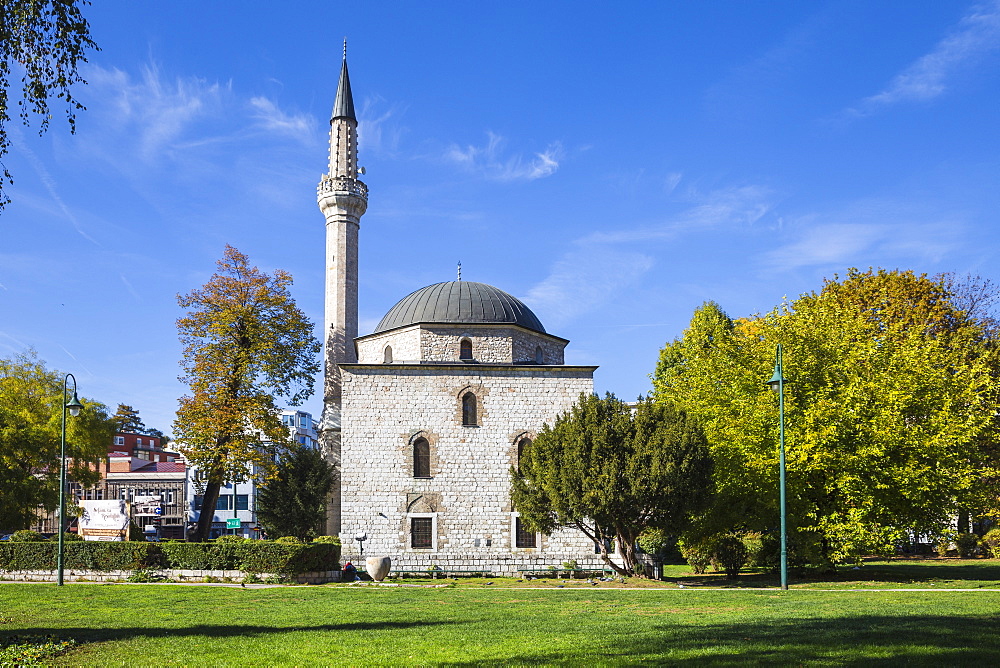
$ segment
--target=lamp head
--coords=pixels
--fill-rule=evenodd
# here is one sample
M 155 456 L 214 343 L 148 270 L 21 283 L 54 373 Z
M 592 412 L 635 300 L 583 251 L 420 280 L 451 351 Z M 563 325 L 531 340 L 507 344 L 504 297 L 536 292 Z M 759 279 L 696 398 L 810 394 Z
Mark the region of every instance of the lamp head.
M 771 378 L 763 383 L 769 386 L 771 390 L 776 392 L 779 391 L 782 382 L 788 382 L 782 376 L 780 367 L 776 367 L 774 372 Z
M 83 404 L 79 400 L 75 389 L 71 400 L 66 404 L 66 408 L 67 408 L 71 416 L 75 417 L 79 415 L 82 408 L 83 408 Z
M 355 536 L 355 540 L 359 542 L 362 542 L 367 539 L 367 537 L 366 533 L 362 532 L 358 532 Z

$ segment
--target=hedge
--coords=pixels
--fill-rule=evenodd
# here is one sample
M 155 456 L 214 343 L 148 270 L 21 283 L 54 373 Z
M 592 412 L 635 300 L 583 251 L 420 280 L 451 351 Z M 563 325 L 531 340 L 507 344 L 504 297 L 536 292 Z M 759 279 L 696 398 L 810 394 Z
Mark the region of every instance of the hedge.
M 273 541 L 249 540 L 244 542 L 219 542 L 197 543 L 175 542 L 154 543 L 148 542 L 107 542 L 91 541 L 67 543 L 64 547 L 64 567 L 70 569 L 82 569 L 102 571 L 172 568 L 192 570 L 239 570 L 249 573 L 274 573 L 290 575 L 307 572 L 339 569 L 340 543 L 318 542 L 303 544 L 280 544 Z M 56 570 L 57 543 L 14 543 L 6 541 L 0 544 L 0 571 Z

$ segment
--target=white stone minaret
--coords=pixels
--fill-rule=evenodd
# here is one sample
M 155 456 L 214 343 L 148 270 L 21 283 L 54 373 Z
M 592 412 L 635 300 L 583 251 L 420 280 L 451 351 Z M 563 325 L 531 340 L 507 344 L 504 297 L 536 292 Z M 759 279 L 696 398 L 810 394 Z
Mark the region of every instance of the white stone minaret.
M 340 508 L 341 407 L 342 385 L 339 364 L 357 362 L 354 340 L 358 335 L 358 238 L 359 222 L 367 207 L 367 186 L 358 179 L 357 151 L 358 141 L 357 126 L 347 67 L 345 39 L 343 62 L 330 124 L 330 143 L 328 173 L 322 175 L 317 191 L 318 205 L 326 220 L 326 271 L 324 333 L 325 345 L 324 388 L 324 406 L 320 430 L 320 444 L 327 458 L 336 468 L 336 480 L 328 511 L 327 534 L 338 535 L 340 530 Z

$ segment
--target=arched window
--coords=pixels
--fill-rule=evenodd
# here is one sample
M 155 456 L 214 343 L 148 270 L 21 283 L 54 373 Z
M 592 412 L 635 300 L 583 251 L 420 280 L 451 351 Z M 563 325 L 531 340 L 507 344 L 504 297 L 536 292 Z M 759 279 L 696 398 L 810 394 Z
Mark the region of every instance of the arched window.
M 535 355 L 535 362 L 538 364 L 544 364 L 544 353 L 541 346 L 536 346 Z
M 517 463 L 519 467 L 523 457 L 528 449 L 532 443 L 531 439 L 526 437 L 521 439 L 517 443 Z
M 471 340 L 467 339 L 462 339 L 460 343 L 460 359 L 464 361 L 469 361 L 473 360 L 472 344 Z
M 477 403 L 477 399 L 475 394 L 471 392 L 467 392 L 462 397 L 462 422 L 463 426 L 478 426 Z
M 393 363 L 393 354 L 391 346 L 386 346 L 384 352 L 384 358 L 383 363 L 388 364 Z
M 418 438 L 413 443 L 413 478 L 430 478 L 430 449 L 429 442 L 423 438 Z

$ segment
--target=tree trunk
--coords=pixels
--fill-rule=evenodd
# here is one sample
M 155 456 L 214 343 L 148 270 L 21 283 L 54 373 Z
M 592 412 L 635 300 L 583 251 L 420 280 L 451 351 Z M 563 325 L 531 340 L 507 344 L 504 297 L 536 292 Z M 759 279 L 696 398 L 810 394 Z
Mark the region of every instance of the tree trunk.
M 189 533 L 188 542 L 205 542 L 208 538 L 211 528 L 220 491 L 222 484 L 222 480 L 209 480 L 206 485 L 202 501 L 202 505 L 196 529 L 193 536 Z

